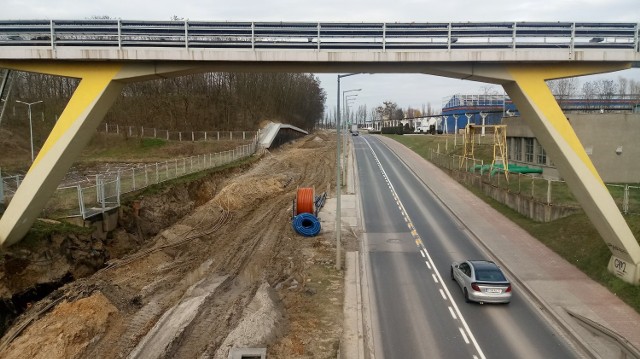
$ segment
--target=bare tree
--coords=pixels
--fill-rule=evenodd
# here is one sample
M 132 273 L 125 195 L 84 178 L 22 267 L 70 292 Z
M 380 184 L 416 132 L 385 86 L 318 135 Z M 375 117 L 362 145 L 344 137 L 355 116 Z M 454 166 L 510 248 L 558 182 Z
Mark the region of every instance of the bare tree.
M 564 107 L 567 100 L 576 97 L 578 90 L 579 82 L 578 78 L 575 77 L 571 78 L 567 78 L 547 81 L 547 85 L 558 102 L 561 108 Z

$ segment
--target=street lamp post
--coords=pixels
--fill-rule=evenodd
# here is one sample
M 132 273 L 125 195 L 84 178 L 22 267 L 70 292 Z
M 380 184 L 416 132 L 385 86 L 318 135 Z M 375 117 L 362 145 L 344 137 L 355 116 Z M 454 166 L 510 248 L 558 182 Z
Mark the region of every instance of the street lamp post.
M 341 168 L 340 161 L 341 123 L 341 117 L 340 104 L 341 100 L 340 79 L 346 77 L 356 75 L 359 73 L 351 73 L 349 74 L 337 75 L 337 113 L 336 130 L 337 136 L 336 167 L 336 216 L 335 220 L 336 240 L 336 269 L 340 271 L 342 266 L 341 263 Z
M 17 100 L 16 101 L 17 103 L 21 103 L 27 105 L 28 107 L 28 115 L 29 121 L 30 135 L 31 155 L 32 164 L 34 161 L 34 151 L 33 136 L 32 115 L 31 106 L 40 103 L 44 101 L 40 101 L 29 103 Z

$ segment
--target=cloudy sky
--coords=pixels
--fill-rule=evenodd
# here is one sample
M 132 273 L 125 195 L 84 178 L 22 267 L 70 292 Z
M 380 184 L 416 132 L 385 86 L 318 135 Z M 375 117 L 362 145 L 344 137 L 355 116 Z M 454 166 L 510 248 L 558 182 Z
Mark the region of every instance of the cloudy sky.
M 434 22 L 491 21 L 575 21 L 598 22 L 640 22 L 640 0 L 436 0 L 236 0 L 232 1 L 208 0 L 157 0 L 153 1 L 75 0 L 0 0 L 0 20 L 31 19 L 82 19 L 94 16 L 108 16 L 114 18 L 138 20 L 169 20 L 172 16 L 201 21 L 308 21 L 393 22 L 397 21 Z M 488 85 L 469 81 L 446 79 L 419 74 L 413 75 L 376 74 L 352 76 L 342 80 L 342 90 L 362 88 L 352 106 L 366 104 L 369 109 L 381 104 L 386 100 L 394 101 L 404 108 L 410 107 L 419 108 L 429 103 L 433 108 L 440 108 L 443 98 L 458 93 L 479 94 L 489 90 Z M 327 95 L 327 109 L 335 107 L 336 74 L 318 74 Z M 640 80 L 640 69 L 633 69 L 601 76 L 616 80 L 620 76 Z M 494 92 L 503 92 L 500 88 L 493 87 Z

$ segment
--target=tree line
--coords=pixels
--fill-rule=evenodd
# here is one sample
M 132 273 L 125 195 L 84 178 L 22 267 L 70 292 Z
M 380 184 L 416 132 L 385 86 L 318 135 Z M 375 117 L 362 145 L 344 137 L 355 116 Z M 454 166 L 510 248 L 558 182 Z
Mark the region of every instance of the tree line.
M 173 78 L 131 83 L 126 85 L 119 97 L 106 115 L 104 121 L 123 126 L 143 126 L 177 131 L 228 130 L 256 130 L 262 120 L 266 120 L 287 123 L 310 131 L 323 119 L 325 95 L 318 79 L 312 74 L 296 73 L 203 73 Z M 1 126 L 29 126 L 26 120 L 27 106 L 20 104 L 16 100 L 27 102 L 44 101 L 40 104 L 31 106 L 35 132 L 42 132 L 40 137 L 46 136 L 59 117 L 80 80 L 26 72 L 14 72 L 12 86 L 7 108 L 1 122 Z

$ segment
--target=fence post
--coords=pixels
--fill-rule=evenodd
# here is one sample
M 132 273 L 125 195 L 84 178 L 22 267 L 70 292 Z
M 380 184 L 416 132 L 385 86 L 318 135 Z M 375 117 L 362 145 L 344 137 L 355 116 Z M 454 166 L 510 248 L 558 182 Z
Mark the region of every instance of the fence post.
M 165 161 L 165 168 L 166 176 L 166 180 L 169 180 L 170 176 L 169 178 L 169 174 L 168 161 Z
M 132 182 L 133 190 L 134 192 L 136 188 L 135 171 L 135 167 L 133 167 L 132 170 Z
M 625 215 L 628 214 L 629 210 L 629 185 L 627 184 L 626 183 L 624 188 L 623 203 L 623 212 Z
M 145 178 L 145 187 L 148 186 L 148 173 L 147 169 L 148 165 L 146 165 L 144 166 Z
M 532 184 L 531 187 L 531 197 L 534 198 L 534 193 L 535 181 L 534 177 L 531 177 Z
M 179 177 L 178 172 L 178 163 L 177 165 L 178 160 L 176 159 L 175 158 L 174 162 L 176 177 L 176 178 Z
M 192 134 L 191 138 L 193 139 L 191 139 L 193 143 L 195 140 L 194 133 L 192 130 L 191 136 Z
M 167 129 L 166 134 L 166 140 L 169 141 L 169 132 Z
M 117 123 L 116 128 L 116 134 L 119 134 L 119 126 Z
M 159 183 L 159 173 L 158 162 L 156 162 L 156 184 Z
M 220 138 L 220 134 L 218 130 L 217 132 L 217 139 L 219 142 Z
M 207 141 L 207 131 L 204 131 L 204 140 Z
M 77 188 L 78 197 L 80 214 L 84 220 L 85 218 L 84 203 L 82 189 L 80 185 L 79 184 L 76 186 Z
M 179 133 L 179 141 L 182 141 L 181 130 Z
M 242 132 L 243 136 L 242 134 L 243 137 L 243 140 L 247 140 L 246 139 L 245 131 Z
M 190 156 L 190 169 L 189 173 L 192 173 L 193 171 L 193 156 Z
M 117 205 L 120 206 L 121 204 L 120 200 L 121 190 L 121 180 L 120 171 L 118 171 L 118 173 L 116 183 L 117 202 Z
M 551 179 L 547 179 L 548 183 L 547 194 L 547 204 L 550 205 L 551 203 L 551 196 L 552 190 L 551 188 L 552 184 Z
M 109 133 L 108 132 L 108 123 L 105 123 L 105 134 Z

